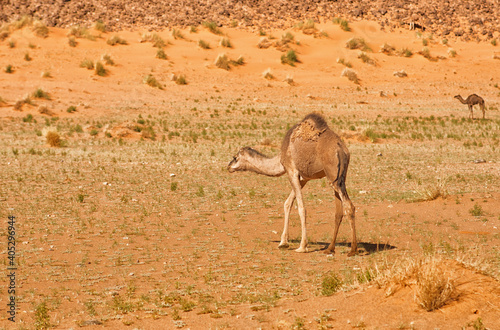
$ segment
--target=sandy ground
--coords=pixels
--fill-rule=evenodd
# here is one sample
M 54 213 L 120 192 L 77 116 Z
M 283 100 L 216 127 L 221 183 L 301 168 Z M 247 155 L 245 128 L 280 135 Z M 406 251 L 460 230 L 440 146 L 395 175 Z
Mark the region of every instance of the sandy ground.
M 7 256 L 7 215 L 17 216 L 17 323 L 9 322 L 5 305 L 9 298 L 6 276 L 2 276 L 0 324 L 3 328 L 107 328 L 275 329 L 356 328 L 379 329 L 453 329 L 463 327 L 500 328 L 500 287 L 498 281 L 500 226 L 499 88 L 500 62 L 494 58 L 499 49 L 491 44 L 436 40 L 430 35 L 404 30 L 387 33 L 371 22 L 358 22 L 347 33 L 332 23 L 318 24 L 316 37 L 295 29 L 266 31 L 262 37 L 257 31 L 223 28 L 233 47 L 221 47 L 220 37 L 199 26 L 198 31 L 180 30 L 183 37 L 174 38 L 171 30 L 156 33 L 165 41 L 166 59 L 155 58 L 158 49 L 144 39 L 146 31 L 103 33 L 90 29 L 97 39 L 77 38 L 77 47 L 69 47 L 66 29 L 51 28 L 48 38 L 37 38 L 29 28 L 15 31 L 0 44 L 1 179 L 2 255 Z M 259 177 L 250 173 L 227 174 L 225 167 L 239 146 L 252 145 L 269 154 L 276 154 L 287 127 L 313 110 L 324 114 L 331 126 L 345 138 L 352 156 L 347 187 L 356 206 L 360 254 L 349 259 L 350 226 L 343 224 L 335 256 L 326 256 L 321 251 L 332 237 L 333 196 L 321 181 L 306 186 L 310 253 L 294 254 L 301 227 L 294 209 L 291 250 L 277 250 L 283 218 L 282 204 L 290 189 L 286 179 Z M 430 254 L 439 256 L 456 289 L 454 297 L 442 308 L 428 313 L 415 302 L 415 284 L 404 285 L 391 295 L 374 282 L 359 283 L 359 272 L 389 269 Z M 288 47 L 295 50 L 299 60 L 294 66 L 280 63 L 283 53 L 272 46 L 264 50 L 256 46 L 263 36 L 275 43 L 287 31 L 295 37 Z M 452 96 L 479 93 L 486 100 L 486 120 L 467 121 L 468 109 Z M 333 271 L 347 284 L 331 297 L 321 294 L 322 280 Z M 374 64 L 362 63 L 359 50 L 346 49 L 345 43 L 352 37 L 362 37 L 372 50 L 366 52 Z M 103 64 L 108 73 L 104 77 L 79 66 L 83 60 L 101 61 L 107 53 L 115 65 Z M 233 61 L 242 55 L 245 64 L 226 70 L 215 67 L 217 55 L 224 53 Z M 384 43 L 414 52 L 411 57 L 391 56 L 378 52 Z M 65 142 L 61 148 L 50 147 L 44 138 L 48 127 L 57 130 Z M 351 63 L 361 82 L 357 85 L 341 75 L 345 67 L 337 59 Z M 15 104 L 40 88 L 50 97 L 32 98 L 32 104 Z M 116 34 L 128 44 L 111 46 L 105 42 Z M 161 89 L 143 83 L 147 74 L 156 77 Z M 423 197 L 426 191 L 438 188 L 441 196 L 433 200 Z M 188 84 L 177 85 L 171 76 L 184 76 Z M 367 129 L 386 134 L 370 140 Z M 416 53 L 427 47 L 431 60 Z M 210 49 L 198 47 L 199 39 L 209 43 Z M 394 76 L 394 72 L 404 70 L 408 76 L 403 78 Z M 144 133 L 147 126 L 154 128 L 155 137 Z M 273 78 L 263 78 L 268 69 Z M 474 117 L 482 116 L 476 107 Z

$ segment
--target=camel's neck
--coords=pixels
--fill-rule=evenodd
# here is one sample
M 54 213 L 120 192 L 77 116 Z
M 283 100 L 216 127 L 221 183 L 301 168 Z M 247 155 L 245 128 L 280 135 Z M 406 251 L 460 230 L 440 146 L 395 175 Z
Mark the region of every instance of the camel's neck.
M 464 100 L 460 95 L 458 96 L 457 97 L 457 98 L 461 103 L 466 104 L 467 103 L 466 100 Z
M 254 172 L 258 174 L 262 174 L 263 175 L 276 177 L 285 174 L 285 170 L 283 166 L 280 161 L 280 155 L 270 158 L 259 155 L 255 155 L 252 157 L 248 157 L 246 167 L 245 165 L 245 170 Z

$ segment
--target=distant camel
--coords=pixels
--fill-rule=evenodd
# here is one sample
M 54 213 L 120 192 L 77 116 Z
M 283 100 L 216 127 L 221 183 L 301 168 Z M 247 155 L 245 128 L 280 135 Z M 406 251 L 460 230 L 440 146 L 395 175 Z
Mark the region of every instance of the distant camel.
M 470 111 L 470 116 L 468 116 L 472 119 L 474 119 L 473 114 L 473 106 L 477 104 L 478 104 L 483 114 L 483 120 L 485 117 L 485 103 L 483 99 L 484 98 L 482 98 L 476 94 L 471 94 L 465 100 L 459 95 L 454 96 L 454 98 L 458 99 L 461 103 L 466 104 L 467 104 Z
M 351 250 L 348 256 L 354 255 L 357 251 L 357 246 L 355 226 L 355 208 L 348 195 L 345 184 L 350 155 L 348 149 L 338 135 L 331 130 L 321 115 L 314 113 L 310 113 L 301 122 L 289 129 L 282 143 L 280 155 L 270 158 L 249 147 L 242 148 L 228 165 L 228 169 L 230 173 L 237 171 L 250 171 L 260 174 L 277 177 L 286 173 L 292 186 L 292 190 L 284 205 L 284 227 L 279 248 L 288 248 L 289 218 L 293 203 L 296 197 L 301 222 L 302 234 L 300 245 L 296 252 L 307 252 L 306 215 L 303 200 L 302 189 L 309 180 L 322 178 L 326 176 L 335 193 L 335 223 L 333 239 L 324 253 L 335 253 L 335 244 L 339 228 L 344 214 L 344 210 L 350 221 L 352 232 Z

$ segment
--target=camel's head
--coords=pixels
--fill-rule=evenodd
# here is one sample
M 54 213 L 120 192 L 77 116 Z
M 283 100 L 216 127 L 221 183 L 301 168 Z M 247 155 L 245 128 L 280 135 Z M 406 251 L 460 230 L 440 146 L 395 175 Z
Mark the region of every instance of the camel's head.
M 230 162 L 227 167 L 229 172 L 232 173 L 236 171 L 244 171 L 246 167 L 245 165 L 247 161 L 246 161 L 249 151 L 250 147 L 245 147 L 240 149 Z

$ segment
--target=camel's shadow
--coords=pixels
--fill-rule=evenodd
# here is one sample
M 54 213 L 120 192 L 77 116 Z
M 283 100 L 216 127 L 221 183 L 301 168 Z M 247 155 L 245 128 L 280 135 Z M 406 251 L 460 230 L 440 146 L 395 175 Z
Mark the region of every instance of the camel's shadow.
M 398 247 L 385 243 L 376 243 L 362 242 L 358 242 L 358 255 L 367 255 L 383 251 L 392 250 Z M 330 243 L 329 242 L 311 241 L 308 244 L 309 253 L 323 251 L 327 249 Z M 300 243 L 300 239 L 293 239 L 288 241 L 295 246 L 291 246 L 287 249 L 292 250 L 298 247 Z M 351 243 L 345 242 L 337 242 L 334 246 L 351 247 Z M 281 241 L 272 241 L 272 243 L 278 243 Z

